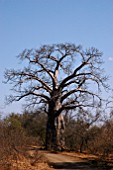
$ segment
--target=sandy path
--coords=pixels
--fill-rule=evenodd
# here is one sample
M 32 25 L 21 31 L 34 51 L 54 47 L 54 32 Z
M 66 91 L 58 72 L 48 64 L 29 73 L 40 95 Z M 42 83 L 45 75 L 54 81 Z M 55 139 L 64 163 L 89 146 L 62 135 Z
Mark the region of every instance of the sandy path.
M 44 154 L 46 158 L 49 162 L 49 165 L 55 169 L 60 170 L 111 170 L 106 167 L 100 166 L 102 167 L 97 166 L 97 162 L 94 160 L 92 160 L 88 161 L 90 160 L 79 158 L 81 157 L 67 155 L 60 153 L 46 153 Z
M 75 157 L 77 158 L 66 155 L 60 154 L 49 153 L 48 153 L 47 152 L 46 157 L 49 161 L 50 162 L 58 163 L 61 162 L 74 162 L 76 160 L 77 161 L 81 161 L 80 158 Z

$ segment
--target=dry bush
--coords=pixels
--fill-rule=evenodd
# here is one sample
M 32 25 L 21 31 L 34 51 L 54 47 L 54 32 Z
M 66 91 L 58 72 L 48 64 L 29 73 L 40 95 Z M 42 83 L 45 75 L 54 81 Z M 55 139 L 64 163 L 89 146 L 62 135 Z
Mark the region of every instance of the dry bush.
M 17 163 L 18 158 L 19 160 L 20 155 L 24 155 L 24 149 L 26 144 L 26 140 L 25 135 L 23 129 L 14 127 L 9 124 L 4 122 L 0 122 L 0 130 L 1 128 L 0 133 L 0 167 L 2 167 L 2 166 L 6 168 L 6 169 L 10 169 L 10 167 L 12 163 L 12 161 L 15 161 Z
M 86 152 L 89 153 L 102 155 L 102 157 L 108 156 L 109 154 L 113 154 L 113 120 L 106 121 L 102 126 L 99 126 L 95 125 L 88 128 L 87 127 L 87 123 L 85 122 L 80 121 L 76 121 L 72 119 L 73 120 L 69 120 L 68 124 L 66 124 L 65 136 L 66 142 L 66 148 L 69 150 L 73 150 L 82 152 Z
M 82 152 L 87 148 L 88 134 L 87 127 L 87 123 L 83 121 L 79 120 L 69 119 L 67 123 L 66 121 L 66 127 L 65 132 L 64 136 L 65 134 L 65 140 L 66 148 L 69 150 L 79 151 Z
M 94 127 L 90 130 L 89 135 L 90 133 L 90 139 L 88 145 L 88 149 L 91 153 L 95 154 L 99 154 L 103 156 L 107 156 L 112 153 L 113 153 L 113 122 L 106 121 L 108 122 L 105 122 L 103 126 L 99 128 L 98 127 Z

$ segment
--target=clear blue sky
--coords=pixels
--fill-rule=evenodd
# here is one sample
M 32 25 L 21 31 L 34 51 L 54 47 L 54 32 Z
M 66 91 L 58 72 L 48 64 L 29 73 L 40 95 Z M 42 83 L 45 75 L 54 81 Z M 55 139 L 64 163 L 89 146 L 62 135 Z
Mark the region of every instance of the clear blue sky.
M 18 68 L 18 61 L 16 57 L 24 48 L 34 48 L 38 47 L 43 44 L 48 44 L 66 42 L 70 42 L 83 45 L 84 49 L 93 46 L 99 49 L 104 53 L 103 58 L 105 62 L 104 66 L 106 73 L 111 76 L 110 80 L 110 84 L 113 85 L 113 0 L 0 0 L 0 112 L 5 114 L 12 112 L 22 112 L 21 102 L 12 104 L 6 107 L 4 105 L 4 97 L 8 94 L 10 94 L 10 85 L 5 85 L 1 82 L 4 80 L 3 76 L 5 68 Z

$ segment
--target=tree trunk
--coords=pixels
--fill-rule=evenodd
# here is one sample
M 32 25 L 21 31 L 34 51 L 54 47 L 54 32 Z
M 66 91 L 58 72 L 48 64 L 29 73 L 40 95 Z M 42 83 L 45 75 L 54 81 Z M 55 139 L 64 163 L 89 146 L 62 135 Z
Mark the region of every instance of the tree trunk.
M 54 117 L 48 116 L 47 124 L 46 131 L 46 149 L 49 150 L 55 150 L 55 149 L 57 145 L 57 133 L 55 125 L 55 118 Z
M 84 152 L 83 151 L 84 143 L 84 138 L 82 137 L 80 145 L 80 153 Z
M 48 116 L 47 124 L 46 135 L 46 149 L 49 150 L 64 150 L 65 146 L 65 142 L 64 135 L 65 124 L 64 120 L 63 115 L 59 115 L 57 118 L 53 118 Z
M 60 112 L 56 118 L 56 116 L 59 110 L 62 106 L 61 102 L 60 101 L 60 95 L 58 91 L 57 92 L 57 88 L 51 95 L 52 100 L 50 101 L 48 111 L 47 129 L 46 132 L 46 148 L 50 150 L 60 150 L 64 149 L 65 142 L 63 141 L 65 141 L 63 135 L 64 137 L 63 133 L 64 135 L 65 124 L 63 114 L 62 116 Z
M 65 148 L 65 142 L 64 135 L 65 125 L 64 116 L 60 114 L 56 119 L 56 126 L 57 130 L 56 128 L 57 134 L 57 146 L 58 150 L 64 150 Z

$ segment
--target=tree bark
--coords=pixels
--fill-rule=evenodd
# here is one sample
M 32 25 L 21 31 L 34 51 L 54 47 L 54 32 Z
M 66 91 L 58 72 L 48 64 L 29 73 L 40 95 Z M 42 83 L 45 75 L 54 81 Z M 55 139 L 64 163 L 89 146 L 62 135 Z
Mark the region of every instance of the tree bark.
M 61 97 L 57 96 L 57 92 L 55 91 L 52 96 L 53 100 L 51 100 L 49 104 L 48 117 L 47 123 L 46 138 L 46 148 L 49 150 L 60 150 L 64 149 L 65 143 L 64 137 L 63 137 L 64 135 L 65 123 L 63 115 L 60 112 L 57 116 L 57 114 L 59 110 L 62 106 L 61 101 L 60 103 L 60 98 Z
M 57 146 L 58 150 L 64 150 L 65 148 L 65 141 L 64 137 L 65 123 L 64 116 L 60 114 L 56 119 L 56 123 L 57 127 L 56 132 L 57 130 Z
M 65 123 L 63 115 L 59 115 L 59 116 L 55 118 L 53 117 L 48 116 L 47 124 L 46 135 L 46 149 L 49 150 L 60 150 L 60 151 L 64 150 L 65 146 L 64 132 L 65 128 Z
M 55 118 L 51 116 L 48 116 L 47 124 L 46 131 L 46 149 L 49 150 L 55 150 L 55 149 L 57 146 L 57 133 L 55 125 Z

